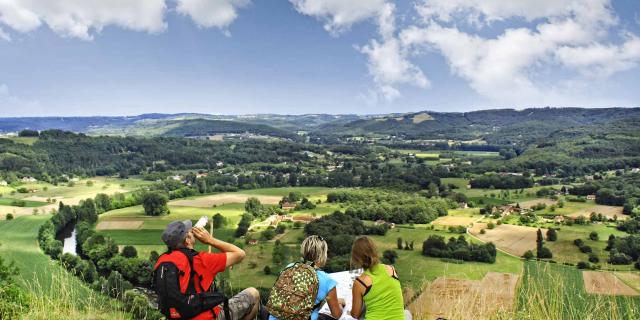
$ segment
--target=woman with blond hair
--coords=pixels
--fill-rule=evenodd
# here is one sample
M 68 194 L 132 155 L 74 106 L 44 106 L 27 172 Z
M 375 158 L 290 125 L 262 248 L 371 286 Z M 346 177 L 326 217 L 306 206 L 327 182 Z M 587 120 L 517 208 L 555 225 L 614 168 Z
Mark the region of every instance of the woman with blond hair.
M 361 236 L 354 241 L 351 254 L 351 260 L 352 266 L 364 269 L 363 274 L 356 278 L 353 284 L 352 295 L 352 303 L 351 316 L 356 319 L 360 318 L 365 308 L 366 310 L 364 317 L 365 320 L 400 320 L 411 319 L 411 316 L 404 308 L 403 298 L 401 286 L 397 273 L 394 267 L 380 263 L 379 256 L 376 246 L 372 239 L 366 236 Z
M 336 288 L 337 282 L 321 269 L 327 263 L 328 246 L 325 240 L 319 236 L 313 235 L 308 237 L 302 242 L 301 249 L 301 253 L 304 263 L 310 264 L 314 269 L 317 276 L 318 284 L 317 293 L 315 297 L 315 302 L 316 306 L 312 311 L 309 318 L 311 320 L 317 320 L 319 317 L 319 311 L 320 307 L 325 299 L 331 312 L 331 316 L 336 319 L 340 318 L 343 312 L 344 300 L 338 298 Z M 268 320 L 277 320 L 276 316 L 270 315 Z M 285 270 L 293 265 L 293 263 L 284 268 Z

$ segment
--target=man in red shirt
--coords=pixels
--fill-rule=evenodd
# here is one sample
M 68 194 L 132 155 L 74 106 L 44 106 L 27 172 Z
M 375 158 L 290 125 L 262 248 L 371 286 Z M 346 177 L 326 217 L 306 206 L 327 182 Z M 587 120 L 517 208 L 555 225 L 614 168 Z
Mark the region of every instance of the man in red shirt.
M 162 262 L 171 261 L 176 263 L 179 270 L 190 270 L 188 259 L 180 250 L 193 250 L 193 268 L 198 276 L 194 278 L 197 283 L 195 287 L 197 292 L 205 292 L 210 289 L 217 273 L 223 272 L 226 268 L 241 262 L 245 257 L 245 252 L 235 245 L 216 239 L 204 229 L 196 227 L 192 228 L 191 220 L 175 221 L 169 224 L 162 235 L 162 239 L 172 252 L 161 256 L 156 264 L 156 268 Z M 260 306 L 259 292 L 255 288 L 251 287 L 242 291 L 228 301 L 230 319 L 226 319 L 219 305 L 212 310 L 203 312 L 191 319 L 202 320 L 246 320 L 255 319 Z M 204 244 L 212 246 L 221 252 L 219 253 L 195 252 L 194 247 L 197 239 Z M 185 292 L 189 284 L 189 276 L 180 279 L 181 292 Z

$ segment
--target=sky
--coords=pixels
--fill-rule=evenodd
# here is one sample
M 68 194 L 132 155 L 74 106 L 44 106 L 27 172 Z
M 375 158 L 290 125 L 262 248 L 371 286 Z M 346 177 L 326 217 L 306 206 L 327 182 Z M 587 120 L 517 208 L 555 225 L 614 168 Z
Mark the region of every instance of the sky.
M 367 0 L 0 0 L 0 117 L 43 116 L 136 115 L 146 113 L 167 113 L 250 114 L 259 113 L 304 114 L 308 113 L 365 114 L 420 111 L 461 112 L 483 109 L 545 107 L 639 107 L 640 99 L 640 0 L 417 0 L 405 1 Z

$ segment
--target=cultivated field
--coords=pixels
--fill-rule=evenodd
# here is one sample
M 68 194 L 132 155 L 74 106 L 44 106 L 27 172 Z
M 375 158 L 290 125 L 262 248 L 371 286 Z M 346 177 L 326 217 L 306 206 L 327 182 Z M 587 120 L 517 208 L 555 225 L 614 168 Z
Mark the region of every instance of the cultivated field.
M 101 230 L 130 230 L 139 229 L 142 225 L 144 221 L 138 220 L 113 220 L 111 221 L 102 221 L 96 225 L 96 230 L 100 231 Z
M 257 198 L 263 204 L 270 204 L 268 205 L 278 204 L 282 197 L 277 196 L 257 195 L 252 195 L 236 193 L 222 193 L 224 194 L 219 194 L 188 199 L 183 199 L 170 201 L 168 204 L 174 206 L 198 207 L 201 208 L 210 208 L 214 205 L 219 205 L 235 203 L 244 203 L 248 198 L 253 197 Z
M 614 274 L 620 279 L 633 288 L 637 291 L 640 292 L 640 273 L 636 272 L 633 273 L 629 272 L 615 272 Z
M 518 202 L 521 208 L 528 209 L 540 203 L 543 203 L 548 206 L 555 204 L 557 204 L 557 201 L 555 200 L 543 198 L 539 198 L 537 199 L 520 202 Z M 512 203 L 512 205 L 516 205 L 516 203 Z
M 599 205 L 595 205 L 590 207 L 582 209 L 576 212 L 569 214 L 569 216 L 574 217 L 582 216 L 589 217 L 593 211 L 597 214 L 599 213 L 609 218 L 617 217 L 617 219 L 622 220 L 626 219 L 629 217 L 623 214 L 623 207 L 615 206 Z
M 436 225 L 447 226 L 467 226 L 479 219 L 475 217 L 448 216 L 443 216 L 445 217 L 440 217 L 433 221 L 432 224 Z
M 495 228 L 491 230 L 486 228 L 486 224 L 482 223 L 476 223 L 473 227 L 469 229 L 469 232 L 484 242 L 492 242 L 500 249 L 517 256 L 521 256 L 528 250 L 534 250 L 536 245 L 536 238 L 537 228 L 504 224 L 495 226 Z M 480 233 L 481 229 L 485 229 L 485 234 Z M 543 234 L 546 234 L 546 230 L 542 229 Z
M 518 276 L 514 274 L 490 272 L 481 280 L 465 280 L 440 277 L 433 281 L 415 301 L 409 306 L 409 310 L 420 319 L 434 319 L 438 317 L 443 317 L 449 319 L 491 319 L 498 315 L 510 314 L 513 310 L 514 306 Z
M 589 293 L 596 294 L 615 295 L 636 296 L 640 295 L 637 291 L 628 286 L 622 281 L 616 277 L 613 273 L 607 272 L 587 271 L 583 271 L 583 275 L 585 290 Z

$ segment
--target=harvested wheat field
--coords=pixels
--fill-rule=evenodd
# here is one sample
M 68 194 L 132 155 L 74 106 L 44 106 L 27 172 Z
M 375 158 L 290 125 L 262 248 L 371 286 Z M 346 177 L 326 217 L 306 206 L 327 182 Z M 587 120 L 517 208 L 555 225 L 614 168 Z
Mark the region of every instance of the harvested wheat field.
M 136 220 L 112 220 L 110 221 L 102 221 L 97 224 L 96 230 L 125 230 L 140 229 L 144 221 Z
M 434 319 L 438 317 L 443 317 L 449 319 L 489 319 L 496 316 L 496 314 L 513 310 L 518 276 L 514 274 L 488 272 L 482 280 L 463 280 L 440 277 L 431 283 L 424 291 L 409 307 L 412 314 L 419 315 L 416 319 Z
M 196 207 L 209 208 L 214 205 L 218 205 L 234 203 L 244 203 L 248 198 L 253 197 L 258 198 L 262 204 L 278 204 L 282 197 L 274 196 L 261 196 L 242 194 L 230 194 L 220 194 L 196 198 L 197 199 L 187 199 L 171 201 L 167 204 L 175 206 L 181 206 Z
M 435 225 L 450 226 L 467 226 L 469 225 L 478 219 L 479 218 L 469 217 L 446 216 L 442 217 L 439 217 L 431 223 Z
M 485 242 L 492 242 L 498 248 L 512 254 L 520 257 L 528 250 L 534 250 L 536 245 L 536 236 L 537 228 L 506 224 L 498 225 L 493 229 L 486 229 L 486 224 L 482 223 L 476 223 L 473 228 L 469 229 L 471 234 Z M 485 228 L 485 234 L 481 234 L 480 230 Z M 542 229 L 543 234 L 546 234 L 546 229 Z
M 585 289 L 588 293 L 596 294 L 615 295 L 636 296 L 640 295 L 639 293 L 627 285 L 611 273 L 607 272 L 583 271 L 583 277 Z
M 640 273 L 636 272 L 614 272 L 615 275 L 624 282 L 631 287 L 637 291 L 640 292 Z
M 519 202 L 520 207 L 525 209 L 529 209 L 534 206 L 540 203 L 543 203 L 548 206 L 558 203 L 556 202 L 558 201 L 554 200 L 545 198 L 541 198 L 539 199 L 529 200 L 527 201 Z M 512 203 L 512 205 L 516 205 L 516 203 Z
M 569 214 L 570 217 L 576 217 L 581 216 L 590 217 L 591 213 L 594 212 L 597 214 L 599 213 L 609 218 L 613 218 L 616 217 L 621 220 L 627 219 L 629 217 L 623 214 L 623 207 L 616 206 L 598 205 L 594 205 L 594 206 L 582 209 L 573 213 Z

